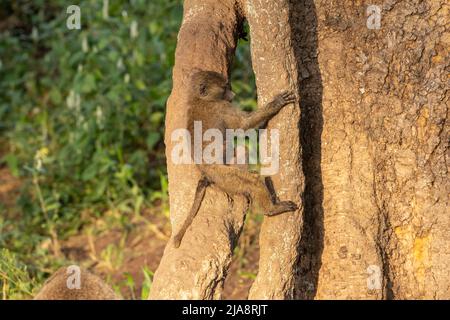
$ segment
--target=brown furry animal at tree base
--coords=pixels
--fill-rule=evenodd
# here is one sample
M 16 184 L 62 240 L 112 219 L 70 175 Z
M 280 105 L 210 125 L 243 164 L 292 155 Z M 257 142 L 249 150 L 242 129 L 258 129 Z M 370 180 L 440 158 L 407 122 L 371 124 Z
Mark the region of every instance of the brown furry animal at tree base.
M 101 278 L 85 269 L 76 267 L 74 270 L 69 267 L 62 267 L 53 274 L 46 282 L 34 299 L 35 300 L 121 300 L 121 298 L 115 293 L 111 287 L 104 282 Z M 80 273 L 76 274 L 79 269 Z

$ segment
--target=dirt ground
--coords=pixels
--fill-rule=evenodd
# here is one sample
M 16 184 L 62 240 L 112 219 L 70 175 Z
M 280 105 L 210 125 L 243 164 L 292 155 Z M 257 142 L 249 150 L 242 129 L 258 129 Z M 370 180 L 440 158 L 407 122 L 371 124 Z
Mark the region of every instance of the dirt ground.
M 8 169 L 0 166 L 0 203 L 3 207 L 7 208 L 13 206 L 18 195 L 21 184 L 19 179 L 12 176 Z
M 67 258 L 73 261 L 78 261 L 89 265 L 96 273 L 101 275 L 105 278 L 111 277 L 110 283 L 120 283 L 125 281 L 126 274 L 130 274 L 136 283 L 134 293 L 137 298 L 140 294 L 144 277 L 142 270 L 146 265 L 150 271 L 155 271 L 158 266 L 168 239 L 167 229 L 167 222 L 159 217 L 144 216 L 150 223 L 141 222 L 135 224 L 131 233 L 127 236 L 123 246 L 120 251 L 122 255 L 120 266 L 116 268 L 115 266 L 105 262 L 99 255 L 106 250 L 109 245 L 120 243 L 123 237 L 121 230 L 110 230 L 101 235 L 94 238 L 85 234 L 74 236 L 62 244 L 62 251 Z M 248 274 L 255 274 L 258 260 L 257 250 L 252 250 L 252 254 L 247 255 L 244 259 L 236 256 L 231 266 L 230 271 L 225 283 L 223 294 L 223 299 L 247 299 L 248 291 L 252 282 L 252 277 Z M 121 286 L 121 292 L 124 298 L 131 299 L 133 295 L 128 288 Z
M 139 299 L 144 278 L 143 269 L 145 267 L 154 272 L 158 266 L 170 234 L 170 226 L 167 218 L 161 214 L 155 214 L 154 210 L 145 209 L 139 218 L 132 222 L 128 232 L 118 228 L 110 230 L 107 229 L 99 234 L 85 230 L 81 233 L 61 242 L 61 251 L 66 259 L 77 263 L 86 267 L 100 275 L 112 285 L 119 286 L 124 299 L 131 299 L 135 297 Z M 246 299 L 258 265 L 258 257 L 257 238 L 255 233 L 257 222 L 249 221 L 250 226 L 244 232 L 240 242 L 240 248 L 234 258 L 227 278 L 225 282 L 223 293 L 223 299 Z M 14 205 L 20 189 L 21 181 L 12 175 L 6 167 L 2 166 L 0 170 L 0 203 L 6 211 Z M 134 293 L 125 284 L 128 274 L 132 276 L 135 284 Z M 94 222 L 94 230 L 102 229 L 101 225 L 105 221 L 99 220 Z

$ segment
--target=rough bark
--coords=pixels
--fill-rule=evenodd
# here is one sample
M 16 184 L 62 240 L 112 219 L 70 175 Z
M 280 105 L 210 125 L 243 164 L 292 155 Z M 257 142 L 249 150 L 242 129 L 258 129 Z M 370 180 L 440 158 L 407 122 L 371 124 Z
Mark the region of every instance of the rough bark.
M 230 65 L 235 50 L 239 20 L 237 7 L 234 0 L 187 0 L 184 4 L 184 13 L 182 25 L 179 32 L 173 75 L 173 89 L 167 104 L 166 121 L 166 134 L 165 138 L 168 174 L 171 218 L 173 231 L 180 227 L 192 204 L 199 175 L 194 165 L 173 165 L 171 157 L 171 151 L 174 144 L 170 138 L 174 129 L 187 127 L 186 76 L 193 68 L 216 71 L 228 77 Z M 242 228 L 245 215 L 246 201 L 236 198 L 232 202 L 225 194 L 209 187 L 205 197 L 195 220 L 185 235 L 180 248 L 175 249 L 170 241 L 167 245 L 161 262 L 155 274 L 150 299 L 208 299 L 219 298 L 238 236 Z
M 298 104 L 283 109 L 278 115 L 269 122 L 268 129 L 279 129 L 280 143 L 280 159 L 279 173 L 272 177 L 277 194 L 281 200 L 292 200 L 299 205 L 298 211 L 284 214 L 273 217 L 265 217 L 260 234 L 260 258 L 258 275 L 249 293 L 249 299 L 290 299 L 294 298 L 295 279 L 298 257 L 298 248 L 302 225 L 302 201 L 301 197 L 304 183 L 302 168 L 299 127 L 300 117 L 300 109 Z M 273 96 L 282 91 L 287 90 L 298 92 L 297 66 L 291 41 L 292 37 L 289 16 L 290 10 L 289 1 L 245 0 L 241 4 L 250 28 L 251 42 L 252 63 L 255 74 L 258 91 L 258 103 L 260 107 L 267 103 Z
M 444 0 L 374 1 L 276 0 L 239 0 L 239 5 L 249 22 L 252 40 L 252 55 L 258 90 L 259 105 L 263 104 L 281 90 L 289 88 L 298 92 L 301 105 L 285 108 L 268 126 L 280 129 L 280 173 L 273 179 L 279 198 L 293 200 L 301 204 L 299 212 L 265 219 L 260 236 L 261 253 L 259 273 L 250 293 L 250 298 L 288 299 L 293 297 L 304 299 L 373 299 L 450 298 L 450 219 L 448 211 L 448 100 L 449 34 L 445 24 L 449 7 Z M 151 298 L 188 298 L 205 299 L 218 298 L 244 218 L 246 204 L 240 198 L 231 203 L 225 195 L 210 188 L 198 216 L 187 233 L 180 249 L 174 250 L 169 243 L 155 277 Z M 174 88 L 168 103 L 166 123 L 166 146 L 171 151 L 170 132 L 185 126 L 187 108 L 183 95 L 183 73 L 194 67 L 218 71 L 227 76 L 236 41 L 236 30 L 241 18 L 235 1 L 191 0 L 185 2 L 184 22 L 180 31 L 174 71 Z M 172 165 L 168 152 L 169 187 L 172 223 L 175 231 L 190 208 L 198 176 L 194 168 Z M 381 6 L 381 29 L 368 29 L 366 9 L 372 4 Z M 376 268 L 380 270 L 381 288 L 371 288 L 368 282 Z
M 185 102 L 184 77 L 193 68 L 217 71 L 227 76 L 236 43 L 236 35 L 241 22 L 243 12 L 247 12 L 252 34 L 252 52 L 257 80 L 259 105 L 263 105 L 280 92 L 288 89 L 297 90 L 295 71 L 296 69 L 288 24 L 288 2 L 280 1 L 273 6 L 267 1 L 250 1 L 246 3 L 231 1 L 192 1 L 185 1 L 183 22 L 179 33 L 173 74 L 174 86 L 167 105 L 166 128 L 166 152 L 169 177 L 169 191 L 173 231 L 177 230 L 190 208 L 199 176 L 194 166 L 173 165 L 171 159 L 172 144 L 170 137 L 174 129 L 186 127 L 187 106 Z M 174 249 L 169 241 L 155 276 L 150 299 L 208 299 L 219 298 L 231 259 L 232 253 L 243 225 L 246 208 L 244 199 L 232 199 L 209 187 L 202 207 L 188 232 L 187 232 L 179 249 Z M 261 240 L 261 262 L 259 274 L 251 294 L 251 298 L 293 298 L 295 270 L 301 223 L 299 211 L 270 218 L 270 223 L 264 223 Z M 280 200 L 292 200 L 301 205 L 301 193 L 302 181 L 298 123 L 300 112 L 297 105 L 285 108 L 268 126 L 280 130 L 280 174 L 273 179 Z M 282 251 L 273 250 L 275 241 L 281 243 Z M 273 24 L 273 29 L 266 26 L 268 21 Z
M 301 83 L 302 99 L 302 122 L 309 121 L 311 128 L 302 131 L 303 142 L 312 142 L 311 148 L 304 148 L 305 188 L 305 226 L 302 239 L 297 298 L 336 299 L 392 299 L 432 298 L 441 299 L 450 297 L 450 219 L 448 211 L 448 134 L 447 111 L 448 97 L 449 33 L 445 26 L 448 16 L 448 5 L 442 0 L 430 1 L 293 1 L 293 24 L 297 30 L 295 44 L 298 60 L 306 71 Z M 381 29 L 367 29 L 366 7 L 377 3 L 382 9 Z M 367 284 L 369 266 L 380 267 L 382 279 L 382 289 L 370 289 Z

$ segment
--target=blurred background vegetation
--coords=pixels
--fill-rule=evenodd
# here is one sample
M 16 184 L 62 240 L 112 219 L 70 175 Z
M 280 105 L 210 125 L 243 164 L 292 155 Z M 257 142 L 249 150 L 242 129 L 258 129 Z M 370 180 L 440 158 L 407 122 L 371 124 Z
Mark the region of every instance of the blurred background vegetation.
M 182 0 L 161 0 L 67 1 L 14 1 L 0 1 L 0 299 L 30 298 L 52 271 L 69 263 L 81 263 L 109 274 L 119 274 L 117 278 L 109 277 L 109 282 L 127 298 L 145 298 L 151 287 L 152 267 L 141 261 L 137 270 L 128 273 L 126 261 L 136 257 L 140 241 L 160 241 L 155 255 L 160 254 L 169 234 L 167 181 L 163 140 L 165 104 L 171 90 L 171 76 L 178 29 L 182 19 Z M 248 109 L 255 109 L 255 90 L 248 43 L 241 40 L 236 56 L 232 79 L 233 90 L 237 93 L 236 103 Z M 76 3 L 81 9 L 81 30 L 70 30 L 66 27 L 67 7 Z M 251 279 L 255 275 L 243 269 L 240 276 Z M 101 243 L 102 235 L 112 230 L 116 232 Z M 81 248 L 84 253 L 76 255 L 69 248 Z M 74 239 L 79 239 L 78 244 L 72 246 Z M 149 234 L 149 238 L 142 238 L 142 234 Z M 150 255 L 150 250 L 141 254 Z

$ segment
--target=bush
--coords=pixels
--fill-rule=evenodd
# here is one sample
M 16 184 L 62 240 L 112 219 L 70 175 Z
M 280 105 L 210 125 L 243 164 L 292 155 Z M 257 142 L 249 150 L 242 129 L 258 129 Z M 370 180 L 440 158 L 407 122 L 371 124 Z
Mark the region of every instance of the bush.
M 54 257 L 50 257 L 46 243 L 76 234 L 87 220 L 85 215 L 99 217 L 107 209 L 119 210 L 124 213 L 139 214 L 141 207 L 154 205 L 154 201 L 167 201 L 167 183 L 163 141 L 165 104 L 171 89 L 171 77 L 177 34 L 182 16 L 182 0 L 151 0 L 79 1 L 82 26 L 80 30 L 69 30 L 66 25 L 68 1 L 23 0 L 0 4 L 0 160 L 24 182 L 15 212 L 9 208 L 0 213 L 5 217 L 0 220 L 0 247 L 6 247 L 20 257 L 41 280 L 47 266 L 61 263 Z M 255 91 L 252 71 L 248 67 L 249 54 L 248 46 L 238 49 L 233 87 L 241 99 L 239 103 L 248 109 L 255 108 Z M 108 10 L 103 9 L 106 2 Z

